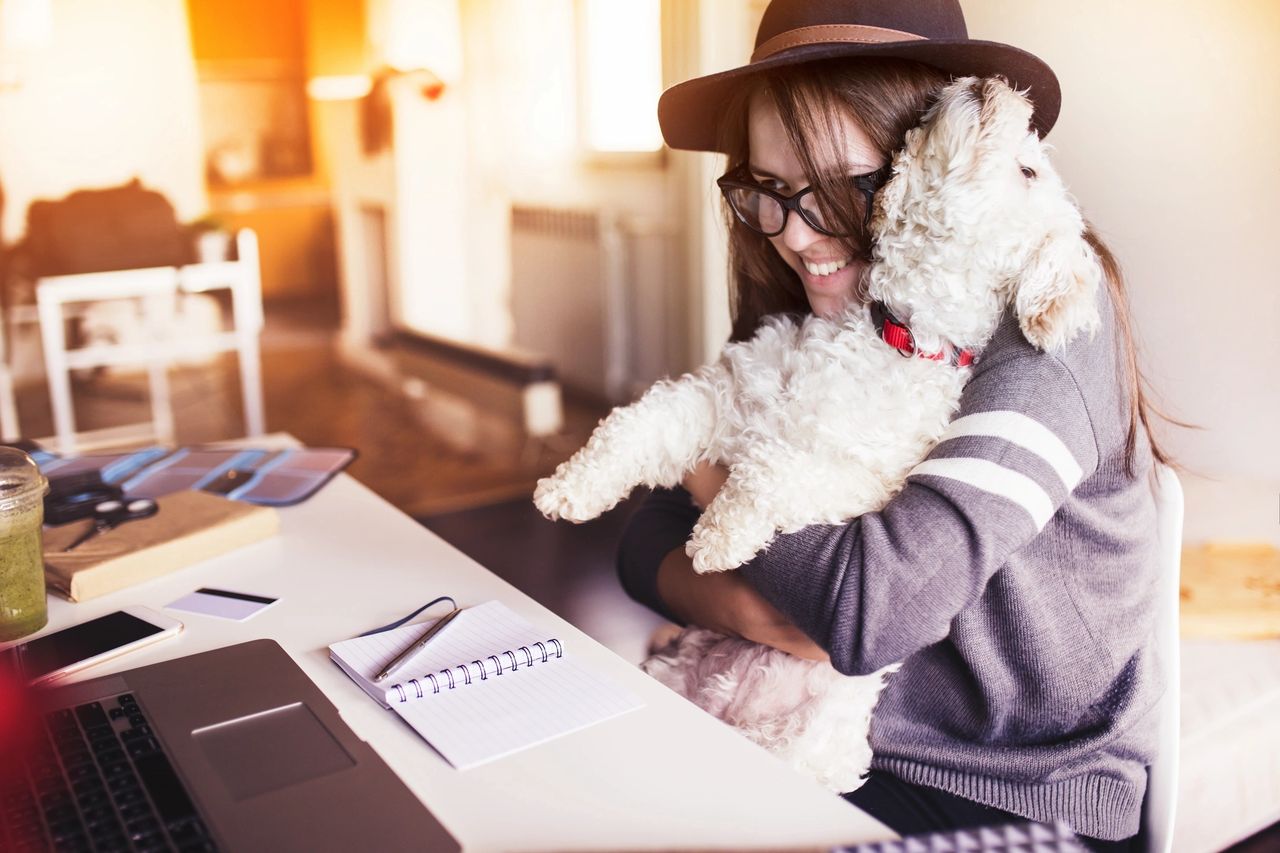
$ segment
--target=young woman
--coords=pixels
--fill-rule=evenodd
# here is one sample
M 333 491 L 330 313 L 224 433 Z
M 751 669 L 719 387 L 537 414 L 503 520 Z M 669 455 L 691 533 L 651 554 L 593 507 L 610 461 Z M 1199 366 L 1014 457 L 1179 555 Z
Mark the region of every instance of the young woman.
M 656 492 L 635 515 L 619 546 L 619 573 L 632 597 L 682 624 L 696 624 L 831 663 L 842 672 L 860 675 L 903 660 L 881 696 L 871 727 L 873 774 L 849 799 L 902 834 L 1020 820 L 1064 820 L 1098 849 L 1126 850 L 1135 840 L 1155 740 L 1154 713 L 1161 691 L 1149 641 L 1154 618 L 1155 524 L 1149 473 L 1159 453 L 1150 440 L 1119 270 L 1103 243 L 1089 235 L 1109 280 L 1100 302 L 1103 330 L 1050 354 L 1031 348 L 1008 317 L 982 353 L 950 430 L 888 506 L 843 525 L 817 525 L 783 536 L 738 572 L 696 576 L 683 546 L 699 513 L 723 482 L 726 472 L 705 466 L 686 480 L 684 489 Z M 763 315 L 780 311 L 829 314 L 860 298 L 872 248 L 867 237 L 868 207 L 894 151 L 950 76 L 1002 74 L 1035 102 L 1034 128 L 1043 135 L 1054 125 L 1060 101 L 1055 77 L 1041 61 L 1013 47 L 968 39 L 959 5 L 945 0 L 774 0 L 765 13 L 751 65 L 675 86 L 659 105 L 664 135 L 672 147 L 725 152 L 731 170 L 721 181 L 729 209 L 734 340 L 750 338 Z

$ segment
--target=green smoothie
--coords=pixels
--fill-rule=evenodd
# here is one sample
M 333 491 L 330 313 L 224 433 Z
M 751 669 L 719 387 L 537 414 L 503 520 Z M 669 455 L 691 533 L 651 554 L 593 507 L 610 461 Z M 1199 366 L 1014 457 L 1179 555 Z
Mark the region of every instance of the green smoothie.
M 42 497 L 43 488 L 20 487 L 16 484 L 0 482 L 0 641 L 14 640 L 34 632 L 47 623 L 47 608 L 42 553 L 41 527 L 43 514 Z

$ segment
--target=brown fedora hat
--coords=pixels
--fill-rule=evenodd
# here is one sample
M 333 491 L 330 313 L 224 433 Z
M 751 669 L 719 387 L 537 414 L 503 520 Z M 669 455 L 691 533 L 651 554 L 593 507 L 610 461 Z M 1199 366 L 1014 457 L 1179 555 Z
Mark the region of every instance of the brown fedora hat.
M 962 11 L 957 0 L 771 0 L 759 27 L 750 63 L 742 67 L 686 81 L 665 91 L 658 104 L 660 125 L 667 144 L 678 149 L 713 151 L 717 149 L 717 130 L 727 98 L 744 78 L 767 70 L 818 60 L 856 56 L 913 59 L 957 76 L 1004 76 L 1016 89 L 1025 89 L 1034 105 L 1033 125 L 1043 138 L 1054 125 L 1060 110 L 1061 94 L 1056 75 L 1043 61 L 1026 51 L 1001 43 L 969 39 Z

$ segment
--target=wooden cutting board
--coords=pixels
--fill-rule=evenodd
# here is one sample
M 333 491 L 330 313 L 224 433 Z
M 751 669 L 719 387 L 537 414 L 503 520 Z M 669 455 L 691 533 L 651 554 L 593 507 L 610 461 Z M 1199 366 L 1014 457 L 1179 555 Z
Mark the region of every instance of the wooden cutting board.
M 74 601 L 83 601 L 161 576 L 275 535 L 279 528 L 279 516 L 274 509 L 236 501 L 198 491 L 183 491 L 158 498 L 160 511 L 152 517 L 130 521 L 93 538 L 70 551 L 63 550 L 93 523 L 87 520 L 45 530 L 43 537 L 46 586 Z

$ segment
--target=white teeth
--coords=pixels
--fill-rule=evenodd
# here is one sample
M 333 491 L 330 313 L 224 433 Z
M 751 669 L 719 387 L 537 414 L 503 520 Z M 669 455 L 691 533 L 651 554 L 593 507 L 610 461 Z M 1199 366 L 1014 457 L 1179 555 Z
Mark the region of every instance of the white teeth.
M 806 269 L 811 275 L 820 276 L 829 275 L 845 267 L 849 262 L 848 258 L 841 261 L 818 264 L 804 261 L 804 265 Z

